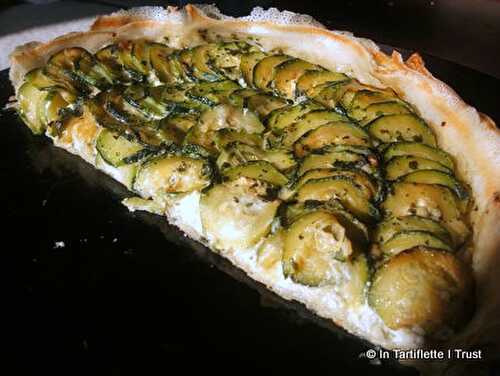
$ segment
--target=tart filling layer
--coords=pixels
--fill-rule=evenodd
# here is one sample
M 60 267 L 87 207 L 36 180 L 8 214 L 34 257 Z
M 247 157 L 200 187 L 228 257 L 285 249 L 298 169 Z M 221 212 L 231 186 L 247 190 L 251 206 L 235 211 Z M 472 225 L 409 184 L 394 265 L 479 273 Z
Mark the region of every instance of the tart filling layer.
M 79 47 L 67 48 L 53 55 L 46 65 L 27 73 L 17 95 L 19 115 L 35 134 L 46 133 L 59 145 L 75 153 L 118 180 L 138 196 L 127 200 L 129 207 L 165 214 L 191 236 L 203 241 L 281 295 L 304 303 L 321 315 L 340 321 L 347 329 L 389 346 L 414 347 L 425 337 L 444 339 L 467 322 L 473 287 L 471 268 L 463 262 L 461 249 L 471 234 L 467 216 L 471 206 L 468 189 L 455 174 L 454 159 L 440 148 L 434 132 L 411 105 L 400 98 L 393 90 L 365 85 L 354 78 L 289 55 L 264 51 L 256 45 L 241 41 L 210 43 L 178 50 L 163 44 L 137 40 L 109 45 L 93 54 Z

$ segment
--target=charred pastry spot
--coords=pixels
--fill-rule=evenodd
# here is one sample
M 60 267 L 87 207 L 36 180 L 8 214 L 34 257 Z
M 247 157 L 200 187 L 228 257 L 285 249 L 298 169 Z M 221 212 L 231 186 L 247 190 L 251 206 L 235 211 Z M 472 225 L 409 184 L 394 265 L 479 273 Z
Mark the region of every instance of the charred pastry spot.
M 498 191 L 494 193 L 494 202 L 499 203 L 500 203 L 500 191 Z
M 199 28 L 198 33 L 200 37 L 203 41 L 207 41 L 208 39 L 208 30 L 206 29 L 200 29 Z

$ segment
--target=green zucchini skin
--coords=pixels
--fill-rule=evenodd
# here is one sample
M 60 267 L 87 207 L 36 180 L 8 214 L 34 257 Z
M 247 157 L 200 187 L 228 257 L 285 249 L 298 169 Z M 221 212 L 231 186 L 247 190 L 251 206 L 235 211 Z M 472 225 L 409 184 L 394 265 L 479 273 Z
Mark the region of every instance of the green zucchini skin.
M 279 170 L 270 163 L 262 160 L 258 160 L 256 161 L 251 161 L 232 167 L 228 168 L 222 172 L 224 177 L 230 180 L 234 180 L 243 176 L 249 178 L 262 181 L 280 187 L 285 186 L 288 182 L 288 178 L 278 171 Z
M 378 140 L 383 143 L 388 143 L 402 141 L 413 142 L 417 142 L 434 147 L 437 145 L 435 137 L 428 125 L 420 118 L 413 114 L 393 114 L 382 116 L 374 120 L 366 126 L 369 133 Z
M 420 230 L 413 230 L 411 231 L 402 231 L 397 233 L 391 238 L 380 244 L 381 251 L 385 257 L 392 257 L 406 250 L 421 246 L 435 249 L 439 249 L 451 252 L 452 250 L 450 245 L 431 233 Z
M 385 171 L 384 175 L 386 180 L 393 181 L 401 177 L 414 172 L 419 171 L 432 170 L 452 174 L 452 170 L 440 163 L 430 159 L 408 155 L 392 157 L 388 162 L 386 162 L 384 167 Z
M 373 241 L 380 244 L 386 242 L 399 232 L 406 231 L 425 231 L 436 236 L 449 245 L 453 244 L 451 236 L 448 230 L 437 221 L 429 218 L 413 215 L 408 216 L 396 217 L 389 218 L 378 224 L 376 229 L 373 234 Z
M 123 165 L 129 164 L 137 160 L 138 156 L 144 155 L 144 147 L 138 143 L 130 141 L 126 138 L 106 129 L 103 129 L 100 133 L 96 141 L 96 150 L 105 162 L 115 167 L 119 167 Z
M 458 199 L 463 200 L 467 200 L 469 196 L 466 190 L 453 176 L 453 175 L 443 171 L 428 169 L 430 170 L 425 170 L 415 171 L 402 176 L 397 180 L 404 182 L 409 182 L 427 184 L 434 184 L 438 185 L 443 186 L 449 189 L 456 195 Z
M 309 180 L 298 189 L 294 199 L 300 202 L 311 201 L 322 201 L 339 200 L 343 206 L 362 221 L 370 223 L 376 222 L 380 216 L 378 209 L 371 203 L 371 199 L 366 192 L 353 178 L 345 176 L 333 176 L 329 177 Z
M 250 43 L 235 41 L 209 43 L 182 49 L 142 40 L 114 43 L 92 54 L 82 48 L 69 48 L 54 54 L 45 65 L 28 73 L 18 92 L 19 114 L 35 134 L 64 129 L 66 120 L 88 109 L 101 129 L 96 141 L 96 166 L 115 177 L 136 193 L 155 202 L 163 202 L 173 195 L 201 192 L 200 207 L 203 227 L 207 234 L 215 238 L 220 249 L 253 248 L 262 238 L 273 239 L 273 247 L 283 248 L 271 257 L 272 264 L 280 264 L 285 278 L 310 287 L 335 284 L 334 271 L 346 267 L 353 276 L 352 282 L 342 287 L 352 298 L 352 304 L 362 304 L 366 297 L 389 327 L 398 327 L 398 313 L 384 308 L 380 301 L 395 302 L 399 297 L 378 288 L 418 258 L 425 264 L 437 251 L 443 262 L 458 269 L 456 251 L 466 242 L 470 232 L 465 216 L 470 205 L 468 189 L 456 176 L 454 159 L 439 147 L 431 126 L 392 90 L 365 85 L 343 73 L 329 71 L 315 64 L 280 53 L 265 52 Z M 232 229 L 233 235 L 223 240 L 225 223 Z M 436 308 L 442 303 L 428 291 L 423 291 L 435 300 Z M 425 326 L 430 319 L 422 313 L 421 319 Z M 458 300 L 465 296 L 465 290 L 457 293 Z M 419 273 L 432 280 L 423 269 Z

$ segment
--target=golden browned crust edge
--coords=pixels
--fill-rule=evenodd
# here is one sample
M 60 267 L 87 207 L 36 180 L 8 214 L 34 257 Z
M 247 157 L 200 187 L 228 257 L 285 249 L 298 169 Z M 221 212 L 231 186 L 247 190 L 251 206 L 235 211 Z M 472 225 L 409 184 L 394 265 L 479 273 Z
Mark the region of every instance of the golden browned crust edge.
M 500 298 L 496 290 L 500 265 L 500 173 L 500 132 L 492 120 L 465 103 L 451 88 L 434 77 L 427 70 L 421 57 L 415 53 L 405 63 L 398 53 L 388 56 L 381 52 L 373 42 L 357 38 L 348 34 L 330 31 L 315 26 L 283 24 L 264 21 L 247 21 L 239 19 L 215 19 L 208 17 L 199 8 L 189 5 L 184 10 L 171 9 L 172 13 L 177 13 L 177 18 L 160 21 L 134 18 L 125 14 L 99 17 L 89 32 L 68 34 L 45 44 L 31 44 L 20 47 L 11 56 L 11 79 L 16 89 L 27 71 L 43 64 L 49 55 L 68 46 L 81 46 L 92 51 L 117 40 L 147 37 L 157 41 L 168 35 L 174 47 L 199 43 L 196 31 L 200 29 L 209 29 L 229 38 L 232 34 L 258 36 L 265 49 L 279 48 L 290 54 L 322 65 L 330 69 L 351 74 L 363 82 L 379 86 L 390 86 L 415 107 L 436 132 L 441 146 L 456 158 L 459 173 L 471 186 L 477 209 L 473 214 L 471 220 L 474 231 L 473 246 L 473 268 L 477 284 L 478 309 L 472 321 L 453 341 L 454 345 L 465 347 L 478 346 L 489 344 L 496 346 L 490 354 L 500 354 L 500 341 L 497 334 L 500 330 Z

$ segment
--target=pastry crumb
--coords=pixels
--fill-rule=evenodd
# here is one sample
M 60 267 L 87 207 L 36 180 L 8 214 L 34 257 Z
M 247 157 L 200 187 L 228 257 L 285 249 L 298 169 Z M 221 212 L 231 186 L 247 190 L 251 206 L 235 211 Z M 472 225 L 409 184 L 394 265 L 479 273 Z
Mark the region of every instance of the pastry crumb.
M 56 241 L 54 244 L 53 249 L 55 249 L 64 248 L 65 246 L 65 242 L 63 241 Z

